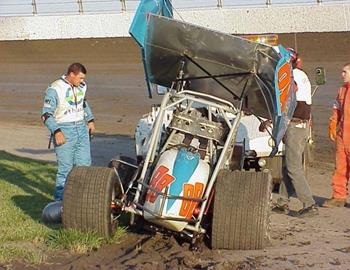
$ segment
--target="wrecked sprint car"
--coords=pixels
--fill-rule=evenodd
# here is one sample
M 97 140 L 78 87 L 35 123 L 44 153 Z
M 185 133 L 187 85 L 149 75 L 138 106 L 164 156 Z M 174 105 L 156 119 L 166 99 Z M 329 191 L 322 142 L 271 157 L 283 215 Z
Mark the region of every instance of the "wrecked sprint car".
M 150 228 L 165 230 L 186 238 L 195 244 L 204 237 L 208 237 L 213 249 L 262 249 L 268 239 L 272 178 L 270 172 L 262 166 L 247 162 L 252 151 L 246 151 L 244 143 L 239 145 L 236 141 L 249 140 L 249 132 L 237 134 L 243 118 L 248 115 L 260 121 L 270 118 L 273 127 L 270 136 L 270 156 L 275 155 L 295 107 L 295 92 L 289 53 L 283 46 L 273 47 L 172 19 L 158 14 L 148 14 L 145 28 L 134 26 L 132 34 L 141 46 L 148 82 L 166 89 L 161 104 L 153 113 L 154 121 L 149 133 L 137 138 L 137 162 L 129 158 L 112 159 L 108 167 L 75 167 L 69 175 L 64 193 L 62 220 L 65 228 L 73 228 L 85 231 L 95 231 L 106 237 L 112 236 L 118 223 L 119 216 L 127 211 L 136 223 L 145 221 Z

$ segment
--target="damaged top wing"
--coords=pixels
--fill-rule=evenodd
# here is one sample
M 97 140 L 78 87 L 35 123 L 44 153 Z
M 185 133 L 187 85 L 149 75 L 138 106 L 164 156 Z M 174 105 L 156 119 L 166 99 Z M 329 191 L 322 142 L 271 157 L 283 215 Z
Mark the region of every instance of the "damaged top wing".
M 145 36 L 147 32 L 148 23 L 148 19 L 150 14 L 155 14 L 167 17 L 173 17 L 173 12 L 171 2 L 171 0 L 141 0 L 133 19 L 132 23 L 129 30 L 130 34 L 138 44 L 140 46 L 141 50 L 142 63 L 143 63 L 146 80 L 146 84 L 148 89 L 149 97 L 152 98 L 152 93 L 150 84 L 148 76 L 148 71 L 146 65 L 144 53 L 144 48 Z
M 271 119 L 273 123 L 272 135 L 276 146 L 272 154 L 277 151 L 277 147 L 283 136 L 295 108 L 295 98 L 294 83 L 292 77 L 292 69 L 289 63 L 289 54 L 282 45 L 278 47 L 278 53 L 273 47 L 191 24 L 160 16 L 149 14 L 147 31 L 144 44 L 145 56 L 145 67 L 148 73 L 148 78 L 150 82 L 169 87 L 175 82 L 181 67 L 184 73 L 182 80 L 187 80 L 189 89 L 210 94 L 233 102 L 244 99 L 244 110 L 257 116 Z

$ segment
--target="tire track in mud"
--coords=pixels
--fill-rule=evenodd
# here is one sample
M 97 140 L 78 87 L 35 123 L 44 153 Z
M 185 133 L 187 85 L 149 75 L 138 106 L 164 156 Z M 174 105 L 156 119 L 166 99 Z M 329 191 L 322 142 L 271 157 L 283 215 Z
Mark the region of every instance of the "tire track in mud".
M 195 269 L 217 269 L 216 267 L 219 263 L 214 261 L 214 258 L 208 260 L 203 258 L 203 253 L 212 253 L 208 248 L 206 252 L 198 252 L 190 251 L 188 243 L 179 244 L 174 237 L 158 234 L 152 235 L 144 236 L 134 244 L 125 250 L 115 259 L 115 263 L 119 263 L 121 267 L 120 269 Z
M 24 265 L 16 265 L 14 269 L 32 269 L 47 270 L 45 269 L 59 270 L 63 269 L 76 270 L 86 269 L 93 270 L 101 269 L 140 270 L 197 269 L 209 269 L 227 270 L 238 269 L 243 270 L 256 269 L 255 264 L 249 261 L 221 261 L 219 252 L 211 250 L 203 244 L 198 251 L 191 251 L 189 243 L 180 243 L 172 236 L 163 235 L 158 233 L 154 235 L 144 234 L 128 233 L 119 244 L 105 245 L 98 250 L 82 255 L 65 258 L 63 254 L 52 259 L 51 261 L 34 268 L 29 268 Z
M 119 264 L 118 269 L 149 270 L 160 269 L 158 270 L 169 269 L 216 269 L 220 270 L 237 269 L 246 270 L 251 269 L 255 269 L 255 264 L 247 261 L 233 262 L 227 262 L 220 260 L 220 256 L 218 252 L 210 249 L 203 243 L 197 251 L 191 251 L 189 243 L 185 242 L 179 243 L 174 237 L 160 234 L 144 236 L 129 248 L 123 251 L 114 262 Z

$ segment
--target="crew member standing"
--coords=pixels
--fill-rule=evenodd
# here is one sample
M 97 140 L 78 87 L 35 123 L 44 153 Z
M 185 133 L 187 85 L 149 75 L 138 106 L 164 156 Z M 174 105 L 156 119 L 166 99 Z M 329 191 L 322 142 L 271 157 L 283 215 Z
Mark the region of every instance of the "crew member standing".
M 285 148 L 285 166 L 283 178 L 279 192 L 280 197 L 277 201 L 276 207 L 272 210 L 281 210 L 285 212 L 289 212 L 289 208 L 288 205 L 290 196 L 296 193 L 298 199 L 303 203 L 303 207 L 298 212 L 299 217 L 309 216 L 318 214 L 318 210 L 315 202 L 313 198 L 311 190 L 306 178 L 303 166 L 303 153 L 306 146 L 309 134 L 309 127 L 311 112 L 311 84 L 306 74 L 301 68 L 301 61 L 294 49 L 290 48 L 288 49 L 291 54 L 291 60 L 293 68 L 293 75 L 297 88 L 296 96 L 297 104 L 295 111 L 286 131 L 284 138 Z
M 332 189 L 333 191 L 332 198 L 325 201 L 322 207 L 343 207 L 346 205 L 346 201 L 348 194 L 348 185 L 350 169 L 350 96 L 350 63 L 348 63 L 343 66 L 342 75 L 344 85 L 338 89 L 338 93 L 334 104 L 331 118 L 329 124 L 329 138 L 336 143 L 336 166 L 332 180 Z
M 52 83 L 46 90 L 44 100 L 44 105 L 42 109 L 42 120 L 52 134 L 56 155 L 58 166 L 54 196 L 56 201 L 61 201 L 63 198 L 63 192 L 67 176 L 74 166 L 87 166 L 91 165 L 91 159 L 89 135 L 95 131 L 94 118 L 90 108 L 85 98 L 87 86 L 84 81 L 87 72 L 85 67 L 79 63 L 73 63 L 68 68 L 67 73 L 57 80 Z

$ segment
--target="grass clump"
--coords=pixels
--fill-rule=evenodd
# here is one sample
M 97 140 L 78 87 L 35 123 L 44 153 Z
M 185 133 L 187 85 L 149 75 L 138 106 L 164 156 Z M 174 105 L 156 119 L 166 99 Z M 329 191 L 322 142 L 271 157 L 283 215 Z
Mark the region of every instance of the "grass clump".
M 48 246 L 52 249 L 65 249 L 70 251 L 74 253 L 85 253 L 92 250 L 98 249 L 104 242 L 104 238 L 99 236 L 93 232 L 83 232 L 72 229 L 61 230 L 53 231 L 48 237 L 46 242 Z
M 126 233 L 126 229 L 122 227 L 119 227 L 116 232 L 112 239 L 106 239 L 100 236 L 94 232 L 83 232 L 73 229 L 63 229 L 52 232 L 47 238 L 46 243 L 48 247 L 55 250 L 59 249 L 63 249 L 68 250 L 73 253 L 77 253 L 79 254 L 88 252 L 100 248 L 103 244 L 108 243 L 117 243 L 121 237 Z

